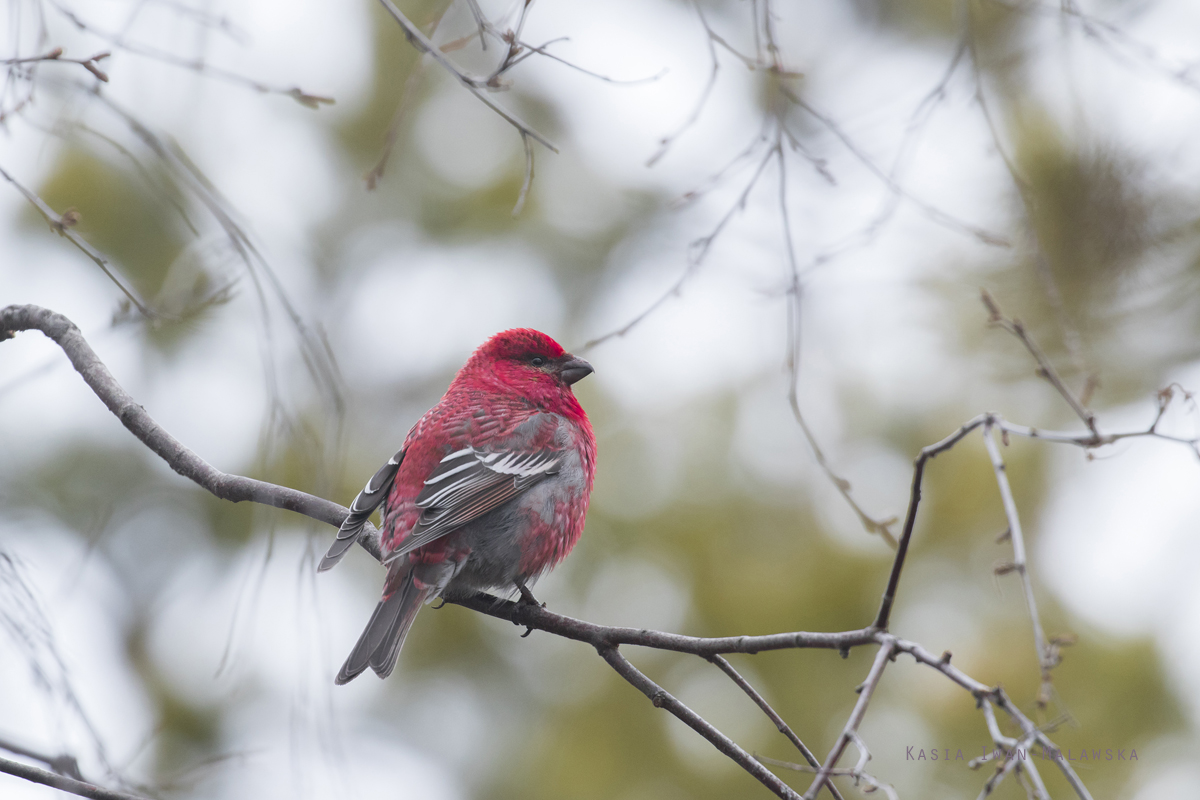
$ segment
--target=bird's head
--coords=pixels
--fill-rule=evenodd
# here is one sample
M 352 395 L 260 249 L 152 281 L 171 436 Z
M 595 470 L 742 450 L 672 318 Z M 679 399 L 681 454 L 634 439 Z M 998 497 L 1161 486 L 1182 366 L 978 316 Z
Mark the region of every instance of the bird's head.
M 570 386 L 592 372 L 593 368 L 588 362 L 565 351 L 554 339 L 543 333 L 530 329 L 512 329 L 494 335 L 476 350 L 460 373 L 460 378 L 469 376 L 472 382 L 483 380 L 500 388 L 518 393 L 542 405 L 553 407 L 553 399 L 571 394 Z

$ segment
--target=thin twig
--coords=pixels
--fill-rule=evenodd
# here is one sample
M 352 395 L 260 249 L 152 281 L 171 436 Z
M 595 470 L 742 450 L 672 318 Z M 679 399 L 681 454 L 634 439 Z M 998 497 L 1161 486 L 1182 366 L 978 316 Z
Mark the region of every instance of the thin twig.
M 798 800 L 801 796 L 763 766 L 759 761 L 631 664 L 615 647 L 599 647 L 597 652 L 622 677 L 649 698 L 656 707 L 665 709 L 682 721 L 711 743 L 721 752 L 757 779 L 778 796 L 790 800 Z
M 1200 61 L 1181 62 L 1168 59 L 1156 48 L 1138 39 L 1116 25 L 1082 11 L 1073 0 L 1062 0 L 1052 5 L 1024 0 L 1017 2 L 1010 0 L 990 0 L 1007 9 L 1024 14 L 1037 14 L 1047 17 L 1058 17 L 1075 23 L 1086 37 L 1094 41 L 1112 58 L 1123 65 L 1127 65 L 1126 52 L 1143 65 L 1193 91 L 1200 91 L 1200 80 L 1196 75 Z
M 692 241 L 689 245 L 686 265 L 681 275 L 669 289 L 650 304 L 647 308 L 621 327 L 586 342 L 578 352 L 585 352 L 611 339 L 624 337 L 634 328 L 651 315 L 671 298 L 680 295 L 685 284 L 696 274 L 706 258 L 714 242 L 736 214 L 744 210 L 750 194 L 773 157 L 773 152 L 769 151 L 761 161 L 735 202 L 730 207 L 709 234 Z M 762 140 L 760 135 L 755 141 Z
M 182 185 L 186 186 L 208 211 L 226 235 L 227 240 L 244 264 L 257 292 L 266 325 L 268 288 L 261 282 L 259 273 L 265 276 L 269 289 L 281 306 L 296 336 L 303 361 L 315 383 L 322 391 L 336 417 L 340 419 L 344 412 L 344 399 L 339 368 L 319 329 L 315 331 L 299 312 L 275 271 L 259 251 L 244 226 L 237 218 L 237 213 L 207 177 L 177 144 L 158 135 L 128 111 L 107 96 L 97 94 L 97 99 L 119 117 L 130 129 L 172 172 Z
M 1000 247 L 1010 247 L 1011 243 L 1007 237 L 960 219 L 953 215 L 918 197 L 898 183 L 873 160 L 841 127 L 833 118 L 818 110 L 789 87 L 781 83 L 778 89 L 795 104 L 821 123 L 840 141 L 846 149 L 892 192 L 910 202 L 919 209 L 932 221 L 949 229 L 965 233 L 988 245 Z
M 856 769 L 836 768 L 829 770 L 830 777 L 849 777 L 854 779 L 856 786 L 860 783 L 866 783 L 870 788 L 865 791 L 881 790 L 891 800 L 900 800 L 899 796 L 892 785 L 883 783 L 868 773 Z M 815 774 L 816 768 L 809 766 L 772 758 L 755 753 L 755 757 L 762 763 L 785 768 L 800 772 L 810 772 Z M 825 787 L 832 789 L 834 785 L 830 781 Z
M 1039 706 L 1044 707 L 1050 701 L 1051 683 L 1051 671 L 1060 660 L 1045 637 L 1027 564 L 1024 540 L 1020 519 L 1007 475 L 1007 470 L 994 437 L 992 423 L 984 424 L 983 437 L 996 477 L 1007 522 L 1014 555 L 1013 562 L 1005 567 L 1005 571 L 1015 571 L 1020 577 L 1027 607 L 1031 618 L 1032 628 L 1041 676 L 1041 686 L 1037 699 Z
M 817 773 L 811 785 L 804 795 L 805 800 L 814 800 L 822 787 L 829 781 L 830 775 L 851 741 L 859 741 L 857 731 L 865 716 L 869 702 L 882 677 L 884 669 L 896 651 L 896 639 L 888 635 L 883 635 L 881 645 L 866 679 L 861 687 L 858 699 L 837 741 Z M 870 757 L 865 748 L 860 742 L 864 761 Z M 854 772 L 861 772 L 862 761 Z
M 77 759 L 73 756 L 64 753 L 56 756 L 52 756 L 30 749 L 0 737 L 0 749 L 43 763 L 56 773 L 81 781 L 83 777 L 79 769 Z
M 664 137 L 660 140 L 658 150 L 646 161 L 646 166 L 650 167 L 657 163 L 666 153 L 675 141 L 695 124 L 707 103 L 717 83 L 720 66 L 715 44 L 715 36 L 708 24 L 698 0 L 693 0 L 693 5 L 706 32 L 706 43 L 710 54 L 711 66 L 709 76 L 698 100 L 691 113 L 684 122 L 675 132 Z
M 481 49 L 487 51 L 487 29 L 488 23 L 484 14 L 479 4 L 478 0 L 467 0 L 467 4 L 470 11 L 476 24 Z
M 713 655 L 708 660 L 717 666 L 763 711 L 776 727 L 797 749 L 813 769 L 820 768 L 820 763 L 811 751 L 756 689 L 721 655 Z M 841 794 L 831 781 L 827 786 L 834 798 L 841 800 Z M 766 762 L 765 758 L 755 755 L 758 760 Z
M 1000 730 L 996 719 L 992 702 L 988 700 L 984 700 L 981 705 L 981 709 L 984 714 L 987 727 L 994 744 L 1000 747 L 1007 760 L 1015 762 L 1020 761 L 1017 752 L 1031 741 L 1027 737 L 1019 740 L 1004 736 Z M 1050 800 L 1050 796 L 1037 767 L 1029 760 L 1018 766 L 1025 769 L 1031 784 L 1031 796 L 1036 800 Z
M 823 472 L 859 518 L 860 524 L 870 533 L 877 533 L 895 550 L 897 543 L 890 529 L 896 518 L 878 520 L 868 514 L 852 496 L 850 482 L 834 471 L 802 413 L 799 402 L 801 309 L 803 287 L 792 233 L 787 197 L 787 172 L 782 137 L 778 137 L 772 151 L 777 159 L 779 174 L 779 203 L 789 281 L 787 313 L 788 334 L 787 369 L 789 374 L 788 387 L 788 401 L 794 416 Z M 784 131 L 783 122 L 778 120 L 779 131 Z
M 0 176 L 9 182 L 28 200 L 50 225 L 52 231 L 67 239 L 94 262 L 121 291 L 133 306 L 146 318 L 153 319 L 161 317 L 146 304 L 114 273 L 108 260 L 71 228 L 78 220 L 57 213 L 37 195 L 19 182 L 0 166 Z
M 31 782 L 47 786 L 93 800 L 148 800 L 143 796 L 105 788 L 27 764 L 0 757 L 0 771 Z
M 484 91 L 487 87 L 487 81 L 467 75 L 445 56 L 437 46 L 389 0 L 379 0 L 384 8 L 400 26 L 411 44 L 420 52 L 430 55 L 434 60 L 454 77 L 472 94 L 520 132 L 532 138 L 553 152 L 559 152 L 556 147 L 526 123 L 491 100 Z
M 1027 796 L 1034 800 L 1051 800 L 1035 766 L 1021 758 L 1021 752 L 1031 744 L 1031 737 L 1026 737 L 1016 740 L 1004 736 L 1004 741 L 1013 743 L 1000 749 L 995 749 L 987 755 L 973 760 L 967 765 L 973 770 L 992 762 L 1002 755 L 1003 759 L 982 787 L 978 800 L 983 800 L 992 795 L 1005 778 L 1014 773 L 1020 776 L 1023 772 L 1029 775 L 1029 783 L 1026 788 Z M 986 715 L 990 715 L 988 722 L 990 732 L 995 724 L 991 701 L 984 701 L 983 706 Z
M 1082 403 L 1066 385 L 1050 361 L 1020 321 L 1004 316 L 994 298 L 985 290 L 981 290 L 981 298 L 989 313 L 989 322 L 1007 331 L 1019 339 L 1034 358 L 1038 366 L 1038 375 L 1048 381 L 1064 399 L 1075 413 L 1096 437 L 1100 437 L 1094 413 L 1085 407 Z
M 374 190 L 383 176 L 385 169 L 400 133 L 402 123 L 414 99 L 427 62 L 426 54 L 421 54 L 407 79 L 399 101 L 391 119 L 380 156 L 373 168 L 366 174 L 365 179 L 368 190 Z M 432 24 L 431 35 L 435 32 L 449 7 L 448 4 Z
M 709 180 L 707 188 L 688 192 L 682 200 L 690 200 L 717 184 L 729 168 L 751 158 L 765 143 L 768 149 L 736 202 L 711 233 L 690 243 L 688 264 L 680 278 L 645 310 L 621 327 L 588 341 L 585 349 L 625 335 L 681 291 L 735 212 L 744 209 L 748 195 L 769 162 L 779 158 L 781 185 L 786 179 L 783 166 L 783 139 L 787 139 L 792 148 L 802 153 L 820 175 L 833 182 L 824 160 L 809 153 L 786 127 L 787 104 L 803 110 L 816 118 L 838 138 L 848 151 L 884 183 L 889 197 L 880 213 L 858 235 L 814 257 L 813 267 L 826 263 L 837 255 L 870 242 L 891 217 L 900 199 L 910 201 L 937 223 L 969 234 L 990 245 L 1009 246 L 1005 237 L 958 219 L 913 195 L 900 184 L 898 175 L 907 153 L 963 57 L 966 45 L 961 42 L 941 80 L 917 107 L 891 171 L 887 173 L 875 163 L 833 119 L 817 110 L 784 82 L 800 75 L 783 67 L 773 31 L 773 14 L 768 3 L 764 4 L 761 39 L 766 41 L 764 57 L 761 44 L 755 59 L 742 54 L 713 30 L 698 2 L 694 2 L 698 17 L 705 32 L 711 65 L 708 79 L 697 103 L 680 128 L 660 141 L 660 146 L 646 165 L 651 166 L 661 158 L 676 140 L 695 124 L 712 94 L 720 69 L 717 47 L 725 49 L 751 70 L 767 72 L 772 76 L 777 98 L 764 117 L 762 130 L 732 162 Z M 845 481 L 834 480 L 868 530 L 878 530 L 894 545 L 894 538 L 888 530 L 889 521 L 874 520 L 843 489 Z M 788 227 L 787 233 L 793 272 L 799 275 Z M 835 479 L 827 462 L 821 467 Z M 760 35 L 756 4 L 756 38 Z M 783 215 L 787 214 L 784 200 Z
M 85 59 L 77 59 L 64 56 L 64 49 L 59 46 L 46 53 L 37 56 L 19 57 L 0 59 L 0 64 L 16 65 L 40 62 L 52 62 L 77 64 L 82 66 L 95 77 L 102 82 L 109 82 L 109 76 L 99 68 L 98 62 L 109 57 L 112 53 L 106 52 L 101 52 Z
M 850 482 L 834 471 L 803 415 L 799 405 L 797 381 L 796 375 L 798 371 L 794 365 L 796 356 L 792 355 L 789 359 L 789 369 L 792 374 L 789 380 L 788 398 L 794 417 L 801 429 L 811 449 L 818 464 L 827 477 L 857 516 L 861 524 L 866 531 L 880 535 L 891 548 L 898 549 L 898 543 L 890 528 L 897 521 L 895 517 L 877 519 L 868 514 L 853 497 Z M 789 315 L 789 323 L 798 326 L 800 321 L 792 322 L 792 315 Z
M 0 340 L 11 337 L 14 331 L 39 330 L 59 345 L 87 384 L 129 431 L 177 472 L 220 498 L 234 502 L 249 501 L 297 512 L 331 525 L 340 526 L 349 512 L 346 508 L 331 501 L 296 490 L 249 478 L 221 472 L 171 436 L 155 422 L 140 404 L 123 389 L 88 344 L 77 327 L 63 315 L 37 306 L 7 306 L 0 313 Z M 379 558 L 378 532 L 368 523 L 369 529 L 358 542 L 375 557 Z
M 996 705 L 1007 713 L 1021 728 L 1025 736 L 1037 741 L 1047 748 L 1058 751 L 1057 745 L 1028 718 L 1015 707 L 1002 688 L 997 687 L 991 694 L 991 698 Z M 1090 793 L 1065 758 L 1054 758 L 1054 762 L 1062 772 L 1076 794 L 1082 800 L 1092 800 Z
M 1035 201 L 1031 194 L 1031 184 L 1020 172 L 1014 158 L 1009 155 L 1001 139 L 999 130 L 990 108 L 976 45 L 975 26 L 975 10 L 973 5 L 967 3 L 964 18 L 964 41 L 967 45 L 975 87 L 975 99 L 980 109 L 993 144 L 1008 172 L 1025 211 L 1026 218 L 1030 220 L 1035 216 Z M 1061 292 L 1050 268 L 1048 257 L 1035 227 L 1031 223 L 1028 227 L 1028 234 L 1032 241 L 1034 269 L 1045 290 L 1046 296 L 1062 333 L 1064 343 L 1077 370 L 1081 372 L 1085 371 L 1082 339 L 1066 308 Z
M 525 51 L 508 66 L 512 67 L 535 55 L 541 55 L 551 60 L 555 61 L 583 74 L 611 84 L 627 86 L 638 85 L 655 82 L 661 79 L 669 71 L 665 68 L 654 74 L 643 78 L 625 79 L 618 79 L 587 69 L 548 51 L 548 47 L 552 44 L 563 41 L 569 41 L 568 37 L 560 37 L 538 46 L 532 45 L 518 40 L 514 42 Z
M 524 178 L 520 192 L 511 214 L 515 218 L 519 215 L 524 206 L 529 191 L 534 177 L 534 155 L 529 136 L 522 131 L 521 138 L 525 156 L 525 163 Z
M 895 185 L 901 185 L 904 171 L 937 106 L 945 100 L 949 83 L 956 71 L 966 50 L 965 38 L 956 49 L 940 79 L 918 104 L 912 113 L 905 127 L 905 132 L 888 173 L 891 183 Z M 863 227 L 840 240 L 815 253 L 802 273 L 806 274 L 831 263 L 836 259 L 848 253 L 870 245 L 880 236 L 901 206 L 901 196 L 889 189 L 885 194 L 878 211 Z M 806 156 L 818 171 L 831 184 L 835 183 L 832 174 L 828 172 L 824 159 Z M 792 144 L 795 149 L 801 149 L 796 139 Z
M 873 626 L 883 631 L 887 629 L 899 582 L 915 523 L 918 508 L 922 495 L 922 482 L 926 465 L 929 460 L 950 449 L 972 431 L 982 425 L 988 418 L 984 415 L 980 415 L 965 423 L 954 433 L 939 442 L 923 448 L 914 462 L 914 467 L 909 504 L 889 579 Z
M 640 672 L 616 651 L 620 645 L 640 646 L 700 656 L 721 666 L 724 654 L 800 648 L 834 649 L 845 655 L 853 648 L 875 643 L 880 649 L 845 727 L 809 789 L 810 798 L 836 774 L 849 774 L 871 783 L 863 769 L 870 754 L 857 732 L 888 660 L 901 652 L 937 671 L 980 701 L 994 741 L 1002 743 L 988 702 L 1003 710 L 1022 730 L 1022 741 L 1037 741 L 1050 748 L 1056 747 L 1045 733 L 1010 702 L 1002 689 L 984 684 L 951 665 L 949 653 L 937 657 L 918 644 L 897 637 L 885 631 L 921 495 L 921 481 L 927 460 L 949 449 L 976 428 L 995 429 L 1028 436 L 1031 430 L 1008 424 L 995 414 L 984 414 L 969 421 L 951 436 L 922 450 L 915 463 L 912 495 L 904 530 L 875 625 L 864 629 L 835 632 L 792 632 L 766 635 L 705 638 L 641 629 L 604 626 L 556 614 L 536 605 L 508 601 L 482 593 L 449 601 L 520 626 L 591 644 L 615 670 L 662 706 L 674 713 L 782 797 L 797 796 L 755 759 Z M 247 500 L 292 510 L 338 527 L 348 511 L 337 504 L 301 492 L 217 471 L 165 432 L 117 383 L 72 323 L 63 316 L 35 306 L 11 306 L 0 311 L 0 340 L 11 338 L 15 331 L 39 329 L 58 344 L 90 387 L 131 432 L 176 471 L 221 498 L 233 501 Z M 1196 445 L 1195 441 L 1158 434 L 1154 429 L 1171 397 L 1164 389 L 1154 423 L 1147 431 L 1108 435 L 1109 440 L 1125 436 L 1158 436 Z M 1057 763 L 1080 799 L 1090 800 L 1090 795 L 1068 763 L 1058 758 Z M 836 764 L 852 742 L 861 750 L 855 770 L 841 772 Z M 1094 433 L 1043 438 L 1089 447 L 1096 446 Z M 779 718 L 753 688 L 734 679 L 779 726 Z M 360 542 L 376 559 L 380 558 L 378 532 L 373 529 Z M 130 795 L 111 794 L 85 795 L 126 800 Z M 1035 789 L 1041 781 L 1030 772 Z
M 261 93 L 286 96 L 311 109 L 317 109 L 322 105 L 331 105 L 336 102 L 333 98 L 308 92 L 298 87 L 286 87 L 274 85 L 208 64 L 201 58 L 185 58 L 170 51 L 143 44 L 129 42 L 124 37 L 101 29 L 55 0 L 50 0 L 50 4 L 64 17 L 79 29 L 105 40 L 122 51 L 231 83 L 244 86 Z M 86 68 L 103 81 L 108 78 L 85 64 Z

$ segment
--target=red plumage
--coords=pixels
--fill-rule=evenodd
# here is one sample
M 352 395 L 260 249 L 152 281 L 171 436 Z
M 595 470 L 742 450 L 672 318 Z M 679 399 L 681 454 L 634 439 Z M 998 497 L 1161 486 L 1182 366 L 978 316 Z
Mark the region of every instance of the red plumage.
M 582 532 L 595 471 L 596 451 L 592 428 L 570 385 L 593 371 L 588 363 L 569 354 L 549 336 L 530 329 L 515 329 L 495 335 L 476 350 L 456 376 L 443 398 L 412 427 L 401 450 L 375 475 L 355 501 L 320 569 L 328 569 L 347 551 L 376 507 L 382 505 L 382 547 L 388 569 L 382 600 L 336 680 L 344 684 L 369 666 L 383 678 L 391 672 L 409 627 L 421 605 L 437 596 L 465 595 L 478 590 L 520 588 L 560 562 L 576 544 Z

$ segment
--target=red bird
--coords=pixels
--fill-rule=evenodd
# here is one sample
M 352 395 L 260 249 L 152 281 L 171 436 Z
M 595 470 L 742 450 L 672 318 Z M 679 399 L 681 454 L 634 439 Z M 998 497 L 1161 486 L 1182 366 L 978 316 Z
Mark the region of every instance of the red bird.
M 411 428 L 401 449 L 371 479 L 355 501 L 318 570 L 330 569 L 356 541 L 370 515 L 382 504 L 382 550 L 387 572 L 381 601 L 335 680 L 338 685 L 350 681 L 370 666 L 382 679 L 392 672 L 407 633 L 422 605 L 442 596 L 464 596 L 483 589 L 515 587 L 528 596 L 526 584 L 552 568 L 568 554 L 581 535 L 594 477 L 596 452 L 592 427 L 570 386 L 593 371 L 589 363 L 568 353 L 549 336 L 527 328 L 500 332 L 479 347 L 459 371 L 442 399 Z

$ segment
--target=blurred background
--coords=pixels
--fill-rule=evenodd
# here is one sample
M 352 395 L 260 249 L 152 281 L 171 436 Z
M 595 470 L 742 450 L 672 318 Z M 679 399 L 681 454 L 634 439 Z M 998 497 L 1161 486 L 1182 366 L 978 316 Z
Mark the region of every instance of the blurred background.
M 113 278 L 53 229 L 13 182 L 0 183 L 0 304 L 37 303 L 70 316 L 122 384 L 171 433 L 215 466 L 348 503 L 481 341 L 508 326 L 541 328 L 597 367 L 576 390 L 596 426 L 600 466 L 585 535 L 572 556 L 536 588 L 552 610 L 594 621 L 709 636 L 855 628 L 871 622 L 893 557 L 820 468 L 788 402 L 790 385 L 818 446 L 864 512 L 879 521 L 904 515 L 915 454 L 985 409 L 1037 428 L 1084 430 L 1015 338 L 989 325 L 980 287 L 1026 324 L 1074 391 L 1087 394 L 1104 433 L 1147 428 L 1164 385 L 1200 389 L 1200 6 L 1188 0 L 902 0 L 805 4 L 658 0 L 478 4 L 495 29 L 544 48 L 479 91 L 559 149 L 534 144 L 413 45 L 379 3 L 308 0 L 9 0 L 0 33 L 6 60 L 65 50 L 63 59 L 6 63 L 0 166 L 110 261 Z M 589 648 L 450 606 L 421 614 L 392 678 L 331 684 L 376 601 L 383 571 L 360 550 L 320 577 L 313 569 L 334 531 L 288 512 L 218 501 L 173 473 L 109 415 L 47 338 L 26 332 L 0 347 L 0 738 L 48 753 L 73 753 L 89 779 L 177 798 L 664 798 L 768 796 L 764 788 L 613 673 Z M 1094 451 L 1015 439 L 1004 452 L 1030 548 L 1030 570 L 1048 635 L 1075 635 L 1043 709 L 1031 625 L 1016 575 L 994 574 L 1012 555 L 994 475 L 978 435 L 934 461 L 891 627 L 1008 694 L 1065 748 L 1114 753 L 1073 764 L 1096 798 L 1200 797 L 1200 463 L 1191 447 L 1148 437 Z M 908 761 L 908 748 L 979 754 L 991 743 L 971 696 L 904 657 L 888 669 L 861 731 L 874 757 L 868 770 L 906 797 L 974 797 L 988 775 L 957 761 Z M 787 651 L 731 659 L 822 758 L 844 725 L 874 653 L 863 647 L 844 661 L 834 652 Z M 796 761 L 786 739 L 715 667 L 693 658 L 625 649 L 649 675 L 754 753 Z M 402 9 L 467 74 L 487 77 L 506 56 L 499 36 L 480 37 L 469 1 L 403 0 Z M 1197 437 L 1195 408 L 1178 392 L 1159 430 Z M 50 798 L 57 792 L 0 775 L 4 798 Z M 1055 798 L 1070 791 L 1050 762 L 1037 762 Z M 520 212 L 526 143 L 537 167 Z M 1025 796 L 1013 779 L 996 796 Z M 780 772 L 802 791 L 811 777 Z

